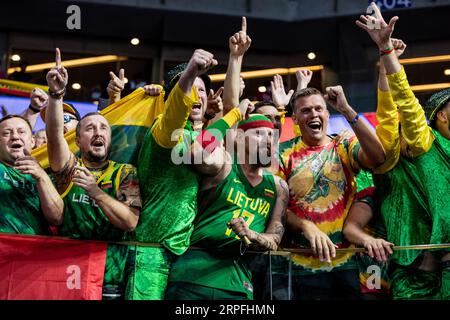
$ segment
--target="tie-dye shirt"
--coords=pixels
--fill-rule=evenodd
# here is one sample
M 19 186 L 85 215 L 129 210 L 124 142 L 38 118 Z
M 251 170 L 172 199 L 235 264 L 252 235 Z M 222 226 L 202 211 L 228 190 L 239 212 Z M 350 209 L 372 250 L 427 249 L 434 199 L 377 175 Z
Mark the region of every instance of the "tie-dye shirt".
M 279 155 L 279 166 L 278 175 L 284 179 L 289 184 L 290 196 L 288 209 L 300 218 L 309 220 L 315 223 L 321 231 L 328 235 L 332 242 L 341 247 L 348 247 L 349 243 L 345 243 L 342 231 L 344 222 L 354 198 L 356 191 L 355 175 L 359 172 L 358 154 L 360 145 L 356 136 L 339 140 L 334 136 L 328 144 L 321 146 L 308 146 L 302 142 L 301 136 L 280 144 Z M 312 272 L 351 269 L 356 267 L 353 253 L 347 253 L 337 254 L 330 264 L 321 261 L 312 255 L 292 254 L 292 274 L 308 274 Z M 284 245 L 290 247 L 310 247 L 309 241 L 304 237 L 303 233 L 294 233 L 287 231 L 285 237 Z

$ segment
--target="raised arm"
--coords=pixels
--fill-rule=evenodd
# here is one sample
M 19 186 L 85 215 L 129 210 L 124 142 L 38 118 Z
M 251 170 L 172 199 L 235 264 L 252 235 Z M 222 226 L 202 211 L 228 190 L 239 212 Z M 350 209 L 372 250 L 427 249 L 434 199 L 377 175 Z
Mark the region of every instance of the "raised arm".
M 272 100 L 274 104 L 275 107 L 280 111 L 284 111 L 286 106 L 288 105 L 292 96 L 295 90 L 291 90 L 286 94 L 283 82 L 283 77 L 277 74 L 273 78 L 271 82 L 271 88 Z
M 226 114 L 239 104 L 240 90 L 240 75 L 243 57 L 245 53 L 251 45 L 251 39 L 247 34 L 247 25 L 246 18 L 242 16 L 242 21 L 241 30 L 233 35 L 229 40 L 229 45 L 230 53 L 226 76 L 224 84 L 223 105 L 223 114 Z
M 109 73 L 111 79 L 108 84 L 107 91 L 109 98 L 109 104 L 113 104 L 121 99 L 121 93 L 124 89 L 125 85 L 125 73 L 124 69 L 120 69 L 119 71 L 119 75 L 117 77 L 111 70 Z
M 351 125 L 357 137 L 361 147 L 358 153 L 358 161 L 366 168 L 375 168 L 381 165 L 385 160 L 385 152 L 381 143 L 375 133 L 371 131 L 363 121 L 359 120 L 359 117 L 357 113 L 348 103 L 343 90 L 341 86 L 335 86 L 326 88 L 325 100 L 337 111 L 342 114 Z
M 274 251 L 278 250 L 278 248 L 284 233 L 286 224 L 286 210 L 289 198 L 289 190 L 286 182 L 279 177 L 275 177 L 275 181 L 277 190 L 277 197 L 276 202 L 266 229 L 264 233 L 259 233 L 250 229 L 245 221 L 242 217 L 231 220 L 231 226 L 236 235 L 242 238 L 246 235 L 252 243 L 251 248 L 258 250 L 265 251 L 269 250 Z
M 67 142 L 64 138 L 63 102 L 63 99 L 68 81 L 68 74 L 66 69 L 61 64 L 61 57 L 60 50 L 56 47 L 56 66 L 49 71 L 47 75 L 47 81 L 49 88 L 49 101 L 46 113 L 46 128 L 48 152 L 50 167 L 54 172 L 58 172 L 62 170 L 68 162 L 70 158 L 70 150 Z
M 313 73 L 311 70 L 305 69 L 300 69 L 302 70 L 297 70 L 295 74 L 296 75 L 297 83 L 297 91 L 301 90 L 307 87 L 310 82 L 312 78 Z
M 193 105 L 199 102 L 197 91 L 193 85 L 196 78 L 209 70 L 218 64 L 213 54 L 198 48 L 194 53 L 189 62 L 179 81 L 172 90 L 167 100 L 165 109 L 161 117 L 157 119 L 155 124 L 152 128 L 152 133 L 154 138 L 159 145 L 165 148 L 172 149 L 179 141 L 173 137 L 174 132 L 178 133 L 177 138 L 181 137 L 182 131 L 187 122 Z
M 400 145 L 399 120 L 397 108 L 393 100 L 390 90 L 383 62 L 381 58 L 380 61 L 378 87 L 378 94 L 376 116 L 379 124 L 376 128 L 377 135 L 381 142 L 386 153 L 386 160 L 381 167 L 376 168 L 376 172 L 383 173 L 392 169 L 397 163 L 400 156 Z M 399 56 L 403 53 L 406 48 L 406 44 L 402 41 L 397 39 L 392 39 L 396 55 Z
M 245 118 L 253 106 L 248 99 L 244 99 L 239 105 L 238 108 L 234 108 L 221 119 L 218 120 L 203 130 L 191 146 L 191 158 L 195 169 L 199 172 L 209 177 L 216 177 L 216 175 L 219 181 L 227 175 L 223 176 L 224 170 L 227 163 L 229 164 L 229 156 L 222 142 L 231 127 L 239 121 Z
M 47 106 L 48 102 L 48 96 L 42 89 L 38 88 L 34 88 L 30 96 L 30 104 L 29 106 L 22 115 L 24 118 L 28 120 L 32 128 L 34 129 L 38 116 L 39 118 L 39 113 L 41 109 Z
M 372 2 L 371 7 L 376 16 L 360 16 L 361 21 L 356 21 L 357 25 L 366 31 L 378 47 L 380 51 L 382 61 L 385 67 L 391 93 L 394 101 L 399 109 L 402 128 L 402 135 L 414 156 L 418 156 L 429 150 L 434 140 L 431 130 L 427 124 L 425 115 L 423 110 L 409 85 L 405 72 L 396 55 L 393 40 L 391 36 L 398 17 L 396 16 L 391 19 L 387 25 L 378 7 Z

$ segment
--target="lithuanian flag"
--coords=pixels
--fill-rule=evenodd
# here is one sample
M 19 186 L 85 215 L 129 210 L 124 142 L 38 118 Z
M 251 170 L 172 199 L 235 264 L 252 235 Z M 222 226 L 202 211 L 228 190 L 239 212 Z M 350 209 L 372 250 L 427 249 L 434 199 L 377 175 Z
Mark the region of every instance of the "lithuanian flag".
M 112 130 L 112 147 L 110 159 L 116 162 L 136 165 L 140 145 L 141 145 L 147 130 L 153 123 L 157 116 L 163 112 L 164 108 L 164 91 L 156 97 L 146 95 L 144 89 L 139 88 L 127 96 L 103 110 L 101 112 L 110 123 Z M 32 151 L 32 154 L 40 163 L 43 168 L 48 168 L 49 164 L 46 144 Z M 79 150 L 75 143 L 75 129 L 65 134 L 65 138 L 68 142 L 70 150 L 79 156 Z

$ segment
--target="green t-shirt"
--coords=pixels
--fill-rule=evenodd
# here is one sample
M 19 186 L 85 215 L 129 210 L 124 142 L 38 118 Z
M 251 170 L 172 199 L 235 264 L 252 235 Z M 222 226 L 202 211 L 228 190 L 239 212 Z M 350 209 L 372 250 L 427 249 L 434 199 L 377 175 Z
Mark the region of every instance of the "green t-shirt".
M 35 180 L 31 175 L 21 173 L 12 167 L 0 163 L 0 190 L 2 209 L 0 216 L 0 232 L 9 233 L 40 235 L 45 235 L 49 233 L 48 229 L 48 225 L 44 217 L 40 207 L 40 201 Z
M 253 188 L 242 171 L 241 166 L 235 163 L 229 175 L 216 186 L 210 189 L 200 191 L 198 195 L 199 212 L 194 222 L 195 228 L 191 238 L 192 245 L 208 250 L 190 250 L 180 257 L 173 266 L 169 281 L 178 281 L 187 282 L 208 287 L 244 293 L 248 298 L 252 298 L 251 272 L 247 265 L 249 256 L 240 256 L 240 239 L 227 226 L 227 222 L 235 218 L 243 217 L 251 229 L 260 233 L 264 232 L 277 198 L 276 186 L 272 173 L 265 172 L 262 182 Z

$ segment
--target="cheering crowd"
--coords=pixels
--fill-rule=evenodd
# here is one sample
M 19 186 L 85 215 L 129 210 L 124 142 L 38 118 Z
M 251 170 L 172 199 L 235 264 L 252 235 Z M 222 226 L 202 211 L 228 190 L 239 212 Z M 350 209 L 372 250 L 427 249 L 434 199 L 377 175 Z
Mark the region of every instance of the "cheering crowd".
M 341 85 L 329 87 L 323 92 L 308 86 L 312 73 L 307 70 L 297 72 L 298 88 L 286 92 L 281 75 L 274 76 L 271 86 L 272 100 L 254 103 L 243 98 L 244 84 L 240 75 L 244 55 L 251 46 L 251 39 L 247 34 L 247 21 L 243 17 L 241 29 L 229 38 L 229 59 L 224 87 L 213 91 L 208 71 L 218 64 L 212 53 L 197 48 L 188 62 L 177 66 L 166 75 L 164 85 L 144 86 L 145 94 L 152 97 L 164 96 L 164 104 L 140 143 L 136 165 L 111 161 L 112 127 L 100 111 L 81 116 L 74 107 L 63 100 L 69 76 L 62 64 L 60 50 L 56 49 L 55 66 L 47 74 L 48 94 L 39 88 L 32 91 L 30 107 L 23 115 L 7 115 L 0 120 L 0 195 L 3 209 L 0 215 L 0 232 L 116 242 L 108 245 L 103 284 L 103 299 L 209 300 L 214 299 L 294 299 L 298 300 L 335 299 L 450 299 L 450 204 L 450 88 L 437 92 L 422 106 L 410 88 L 405 71 L 397 58 L 407 49 L 403 40 L 392 38 L 397 16 L 386 22 L 375 4 L 371 4 L 375 16 L 362 15 L 356 23 L 376 44 L 380 57 L 377 107 L 376 114 L 379 124 L 374 132 L 360 119 L 357 107 L 350 104 Z M 354 131 L 327 135 L 330 106 L 346 118 Z M 108 88 L 109 105 L 121 101 L 125 75 L 122 68 L 117 76 L 111 72 Z M 278 142 L 285 112 L 289 107 L 298 130 L 296 138 L 282 143 Z M 289 275 L 286 270 L 287 256 L 273 256 L 269 267 L 265 256 L 250 253 L 282 250 L 301 249 L 289 256 Z M 374 288 L 366 283 L 369 266 L 381 266 L 381 287 Z M 49 169 L 44 170 L 30 152 L 45 145 L 48 153 Z M 78 152 L 74 152 L 64 136 L 74 130 Z M 32 135 L 39 114 L 47 126 Z M 154 246 L 125 246 L 120 241 L 159 244 Z M 426 245 L 420 250 L 399 250 L 410 245 Z

